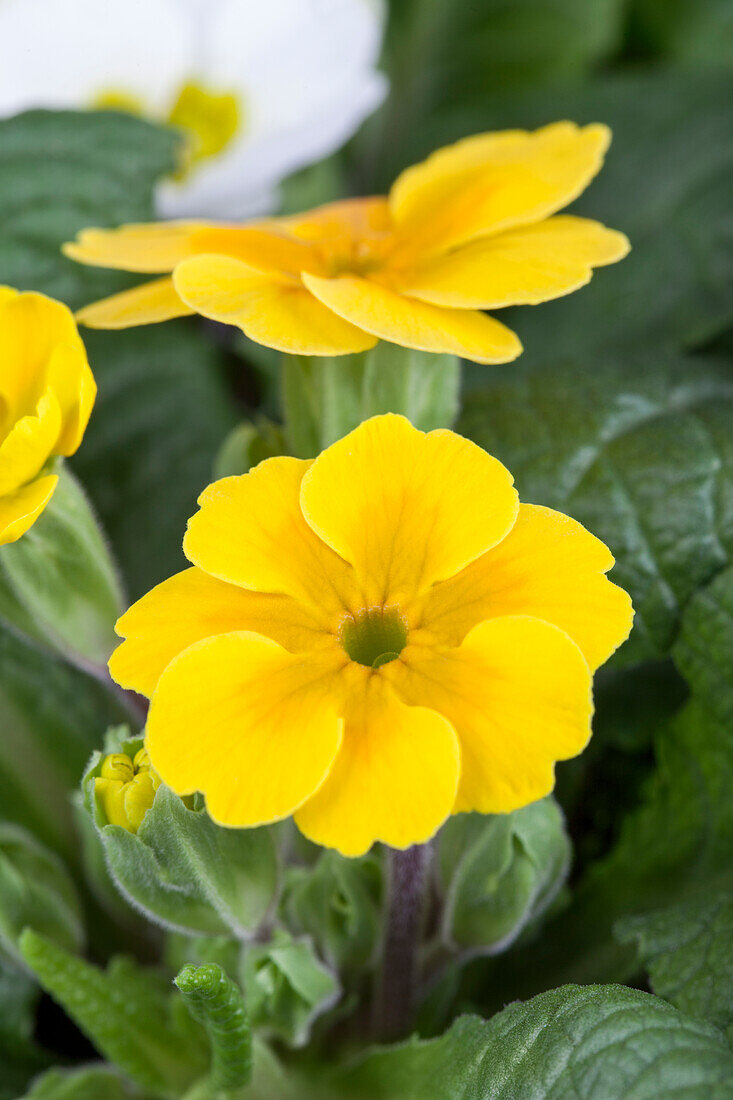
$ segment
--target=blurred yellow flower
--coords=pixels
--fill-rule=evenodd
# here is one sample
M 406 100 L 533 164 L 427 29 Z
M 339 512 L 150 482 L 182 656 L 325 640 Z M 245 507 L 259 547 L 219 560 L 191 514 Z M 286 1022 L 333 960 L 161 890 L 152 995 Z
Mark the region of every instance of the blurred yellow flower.
M 116 682 L 152 697 L 145 744 L 160 778 L 181 795 L 203 790 L 211 816 L 225 826 L 253 826 L 294 815 L 299 828 L 312 840 L 355 857 L 378 839 L 399 848 L 428 839 L 452 811 L 508 812 L 546 795 L 554 785 L 554 762 L 580 753 L 590 734 L 592 672 L 627 637 L 633 619 L 629 596 L 603 576 L 614 562 L 608 549 L 571 518 L 542 507 L 519 504 L 509 471 L 479 447 L 449 430 L 420 433 L 405 418 L 390 414 L 372 418 L 310 462 L 287 457 L 269 458 L 246 475 L 226 478 L 205 489 L 183 544 L 193 567 L 163 582 L 134 605 L 116 625 L 124 640 L 109 663 Z
M 22 293 L 7 287 L 0 288 L 0 545 L 14 542 L 28 530 L 49 502 L 59 479 L 52 469 L 54 456 L 69 456 L 78 449 L 96 396 L 96 386 L 72 315 L 65 305 L 37 293 Z
M 118 825 L 133 833 L 137 832 L 148 809 L 152 806 L 156 790 L 160 785 L 160 778 L 151 768 L 149 756 L 146 749 L 142 748 L 131 758 L 124 753 L 108 754 L 102 763 L 99 777 L 94 780 L 95 792 L 109 824 Z
M 481 310 L 542 302 L 571 292 L 589 281 L 594 267 L 620 260 L 630 248 L 624 235 L 585 218 L 555 214 L 580 194 L 600 168 L 611 135 L 607 127 L 559 122 L 534 132 L 510 131 L 477 135 L 443 149 L 400 175 L 387 197 L 343 200 L 301 215 L 231 227 L 192 223 L 133 225 L 114 230 L 86 229 L 64 252 L 80 262 L 148 274 L 173 273 L 82 309 L 78 319 L 91 327 L 113 328 L 157 322 L 195 312 L 214 320 L 238 326 L 251 340 L 287 352 L 306 355 L 337 355 L 365 351 L 381 339 L 425 351 L 454 353 L 479 363 L 506 363 L 521 354 L 517 335 Z

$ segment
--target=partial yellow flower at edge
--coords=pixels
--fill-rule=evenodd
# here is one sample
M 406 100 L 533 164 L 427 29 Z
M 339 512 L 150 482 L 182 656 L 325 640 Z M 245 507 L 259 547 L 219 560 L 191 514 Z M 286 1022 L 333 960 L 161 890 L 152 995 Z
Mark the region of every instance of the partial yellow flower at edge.
M 129 609 L 116 626 L 124 640 L 109 663 L 116 682 L 151 696 L 146 744 L 155 771 L 180 795 L 203 791 L 211 817 L 225 826 L 251 827 L 293 816 L 306 837 L 348 855 L 358 856 L 379 840 L 399 849 L 427 840 L 454 811 L 508 812 L 544 796 L 553 788 L 555 762 L 578 754 L 590 736 L 592 672 L 628 635 L 633 618 L 629 596 L 604 576 L 614 561 L 607 548 L 574 521 L 548 509 L 519 504 L 509 472 L 481 448 L 450 431 L 419 432 L 403 416 L 375 416 L 310 462 L 289 458 L 268 459 L 244 476 L 224 478 L 205 489 L 183 544 L 192 567 L 159 585 Z
M 30 528 L 51 499 L 58 480 L 51 468 L 54 457 L 73 455 L 81 442 L 96 395 L 96 386 L 71 312 L 61 303 L 37 293 L 21 293 L 11 288 L 0 287 L 0 459 L 0 545 L 16 541 Z
M 129 226 L 114 230 L 86 229 L 63 251 L 79 262 L 167 276 L 81 309 L 78 320 L 93 327 L 114 328 L 159 322 L 191 312 L 238 327 L 255 342 L 295 355 L 339 355 L 365 351 L 379 339 L 424 351 L 455 354 L 480 363 L 503 363 L 515 359 L 523 348 L 513 331 L 481 311 L 542 302 L 574 291 L 589 281 L 595 268 L 618 261 L 630 250 L 625 235 L 586 218 L 557 214 L 583 191 L 601 166 L 611 136 L 607 126 L 558 122 L 534 132 L 512 131 L 476 135 L 441 150 L 400 174 L 387 197 L 342 200 L 303 214 L 234 226 L 188 222 Z

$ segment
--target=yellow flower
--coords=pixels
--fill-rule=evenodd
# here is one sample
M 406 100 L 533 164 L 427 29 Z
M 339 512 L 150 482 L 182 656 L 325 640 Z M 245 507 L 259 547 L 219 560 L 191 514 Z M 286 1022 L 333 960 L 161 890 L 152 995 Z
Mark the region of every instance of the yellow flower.
M 53 457 L 72 455 L 80 444 L 96 396 L 96 386 L 72 315 L 65 305 L 37 293 L 22 293 L 7 287 L 0 287 L 0 545 L 16 541 L 29 529 L 48 503 L 59 479 L 48 467 Z
M 254 826 L 294 815 L 299 828 L 312 840 L 350 855 L 362 854 L 377 839 L 399 848 L 428 839 L 452 811 L 507 812 L 536 800 L 553 789 L 555 761 L 580 753 L 590 734 L 592 672 L 629 633 L 632 615 L 629 597 L 603 575 L 614 564 L 609 550 L 574 520 L 543 507 L 519 504 L 509 471 L 479 447 L 449 430 L 420 433 L 405 418 L 390 414 L 372 418 L 310 462 L 287 457 L 269 458 L 246 475 L 224 478 L 205 489 L 183 543 L 192 567 L 163 582 L 134 605 L 116 625 L 124 640 L 109 663 L 116 682 L 152 697 L 145 745 L 162 780 L 181 795 L 203 791 L 211 817 L 225 826 Z
M 152 770 L 147 749 L 141 748 L 132 759 L 123 752 L 107 755 L 101 765 L 100 776 L 94 780 L 95 791 L 109 824 L 118 825 L 133 833 L 137 832 L 148 809 L 152 806 L 155 794 L 160 784 L 160 777 Z
M 64 251 L 79 262 L 150 274 L 173 273 L 83 309 L 78 318 L 90 327 L 113 328 L 156 322 L 194 312 L 238 327 L 254 341 L 292 354 L 337 355 L 365 351 L 381 339 L 425 351 L 454 353 L 480 363 L 509 362 L 522 352 L 516 334 L 480 310 L 541 302 L 571 292 L 589 281 L 594 267 L 621 259 L 630 248 L 625 236 L 588 219 L 555 213 L 579 196 L 599 169 L 611 136 L 606 126 L 560 122 L 533 133 L 513 131 L 477 135 L 445 148 L 399 175 L 388 196 L 336 202 L 302 215 L 235 226 L 177 223 L 129 226 L 110 231 L 88 228 Z

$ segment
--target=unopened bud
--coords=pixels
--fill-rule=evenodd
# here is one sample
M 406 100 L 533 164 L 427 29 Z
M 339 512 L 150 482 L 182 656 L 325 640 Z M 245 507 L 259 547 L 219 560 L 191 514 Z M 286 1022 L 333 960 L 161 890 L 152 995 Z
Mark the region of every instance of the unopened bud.
M 100 776 L 95 779 L 95 792 L 109 823 L 120 826 L 136 834 L 148 809 L 152 806 L 156 791 L 161 783 L 156 773 L 152 771 L 147 751 L 143 748 L 137 752 L 133 759 L 123 753 L 116 753 L 106 756 L 101 765 Z

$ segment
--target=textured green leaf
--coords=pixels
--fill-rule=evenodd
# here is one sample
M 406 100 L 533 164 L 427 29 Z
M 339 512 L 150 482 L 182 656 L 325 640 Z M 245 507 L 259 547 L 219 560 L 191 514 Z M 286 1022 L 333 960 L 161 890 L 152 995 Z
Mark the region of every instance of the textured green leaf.
M 10 624 L 66 656 L 103 668 L 116 643 L 113 627 L 122 610 L 122 597 L 118 578 L 93 512 L 81 486 L 65 464 L 59 463 L 56 470 L 59 480 L 50 502 L 37 520 L 21 539 L 0 548 L 0 616 Z
M 33 1035 L 35 1008 L 39 995 L 37 984 L 32 980 L 25 969 L 21 970 L 9 960 L 0 954 L 0 1065 L 2 1069 L 0 1076 L 0 1100 L 14 1100 L 21 1095 L 30 1079 L 49 1064 L 49 1057 L 34 1043 Z
M 100 1064 L 85 1066 L 74 1069 L 51 1069 L 38 1078 L 21 1100 L 142 1100 L 142 1096 L 131 1084 L 124 1082 L 114 1069 Z
M 443 901 L 440 935 L 445 946 L 453 950 L 483 951 L 493 954 L 506 949 L 532 921 L 538 919 L 556 897 L 567 876 L 571 851 L 561 810 L 551 797 L 509 814 L 488 816 L 461 814 L 449 819 L 439 833 L 436 844 L 436 869 Z
M 471 396 L 458 427 L 499 458 L 512 470 L 522 499 L 554 507 L 573 515 L 610 546 L 617 562 L 612 577 L 632 594 L 636 615 L 633 637 L 622 652 L 627 662 L 668 653 L 678 628 L 680 611 L 692 594 L 727 564 L 733 545 L 733 386 L 728 362 L 667 356 L 659 354 L 597 358 L 590 369 L 586 358 L 565 360 L 541 372 L 516 371 L 504 380 L 489 383 Z
M 391 95 L 367 133 L 371 155 L 389 170 L 403 157 L 402 144 L 414 138 L 414 131 L 430 127 L 433 117 L 448 105 L 480 115 L 498 92 L 506 100 L 508 90 L 527 86 L 560 84 L 577 79 L 613 50 L 620 36 L 622 0 L 488 0 L 479 3 L 457 3 L 453 0 L 397 0 L 392 4 L 385 56 L 392 87 Z
M 70 950 L 79 950 L 84 942 L 84 933 L 80 903 L 73 882 L 59 857 L 48 850 L 26 830 L 16 824 L 0 823 L 0 946 L 19 962 L 16 947 L 18 939 L 24 928 L 28 926 Z
M 623 920 L 616 926 L 616 934 L 622 943 L 635 943 L 640 957 L 649 973 L 654 991 L 688 1014 L 709 1021 L 721 1029 L 730 1028 L 733 1023 L 733 883 L 729 877 L 719 885 L 707 885 L 703 893 L 663 909 Z
M 33 970 L 42 986 L 66 1011 L 91 1040 L 102 1054 L 126 1073 L 144 1089 L 161 1096 L 176 1096 L 206 1070 L 204 1047 L 193 1030 L 183 1031 L 173 1009 L 173 999 L 164 980 L 151 971 L 142 970 L 126 958 L 114 958 L 106 972 L 68 953 L 27 929 L 20 941 L 20 950 L 27 965 Z
M 96 507 L 122 569 L 131 597 L 135 597 L 187 564 L 180 549 L 187 520 L 195 511 L 197 496 L 212 478 L 214 458 L 223 439 L 237 419 L 221 378 L 221 352 L 205 335 L 196 321 L 182 321 L 121 332 L 83 332 L 100 393 L 83 445 L 73 462 Z
M 45 292 L 75 308 L 127 286 L 130 278 L 73 263 L 62 255 L 59 248 L 82 228 L 151 220 L 153 213 L 153 187 L 159 178 L 175 169 L 178 135 L 126 114 L 112 113 L 31 111 L 0 122 L 0 268 L 4 284 Z
M 673 1096 L 682 1100 L 728 1100 L 733 1094 L 733 1054 L 717 1030 L 685 1016 L 659 998 L 620 986 L 568 986 L 541 994 L 527 1003 L 514 1003 L 487 1023 L 475 1017 L 461 1017 L 443 1037 L 426 1042 L 412 1041 L 398 1047 L 375 1052 L 351 1070 L 333 1076 L 329 1098 L 371 1100 L 461 1100 L 593 1100 L 656 1100 Z
M 0 630 L 0 816 L 25 826 L 50 848 L 72 858 L 76 850 L 68 793 L 77 787 L 81 773 L 92 749 L 98 744 L 101 730 L 124 717 L 124 712 L 111 691 L 57 660 L 40 653 L 14 635 Z
M 192 1016 L 205 1026 L 210 1041 L 212 1058 L 209 1086 L 214 1092 L 241 1088 L 249 1082 L 252 1072 L 252 1039 L 242 991 L 216 963 L 200 966 L 186 965 L 174 980 Z
M 380 342 L 373 350 L 356 355 L 333 357 L 284 356 L 283 361 L 285 434 L 293 454 L 310 458 L 355 428 L 365 419 L 384 412 L 402 413 L 421 431 L 451 426 L 458 410 L 458 392 L 460 380 L 460 365 L 455 356 L 435 355 Z

